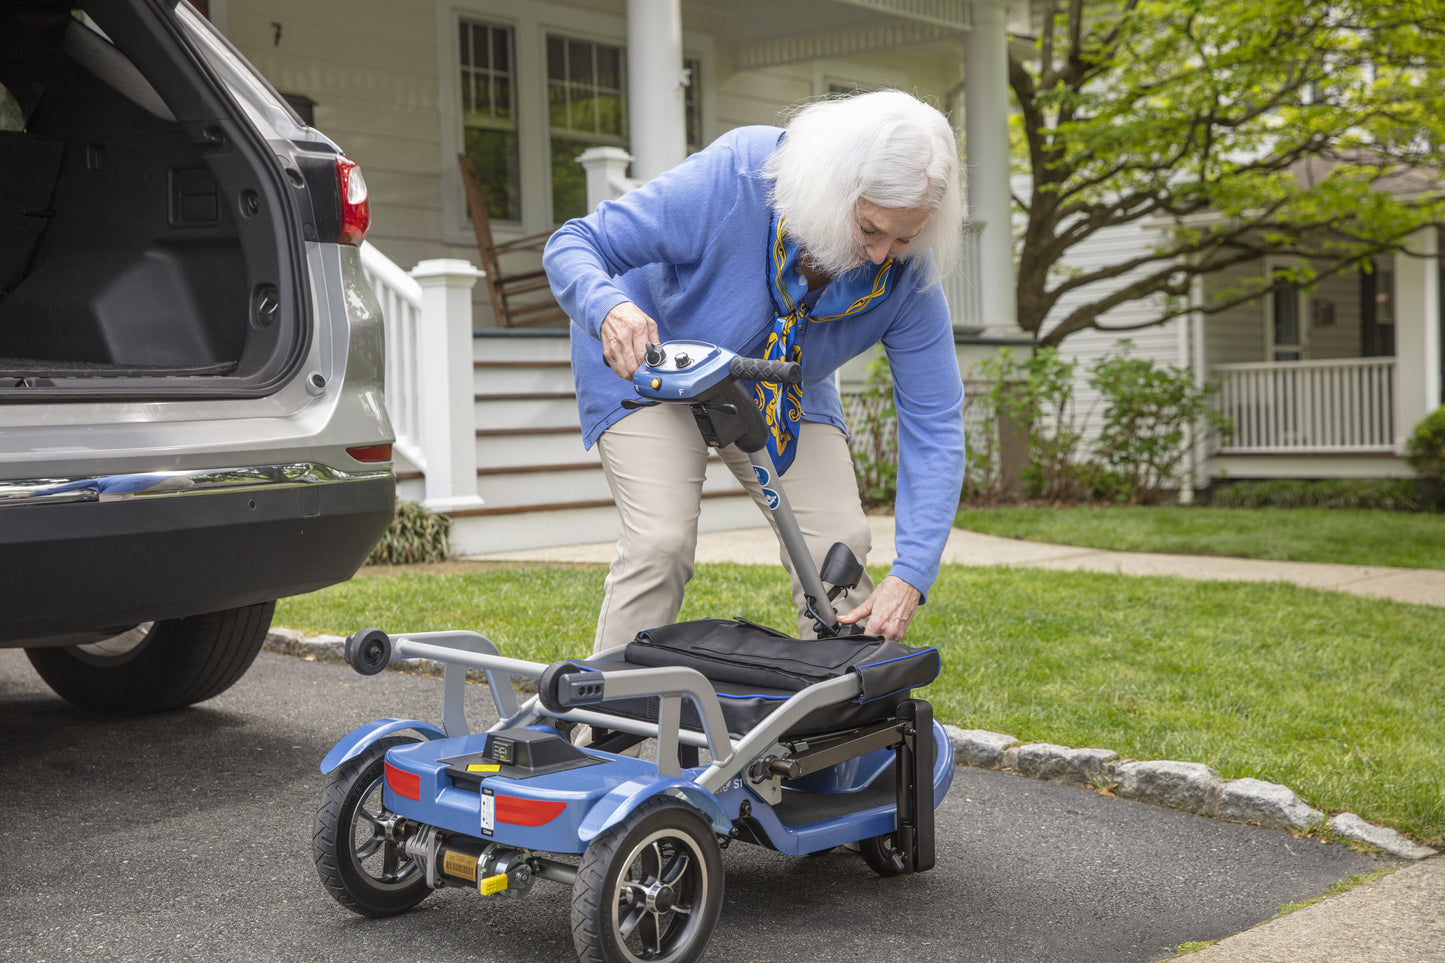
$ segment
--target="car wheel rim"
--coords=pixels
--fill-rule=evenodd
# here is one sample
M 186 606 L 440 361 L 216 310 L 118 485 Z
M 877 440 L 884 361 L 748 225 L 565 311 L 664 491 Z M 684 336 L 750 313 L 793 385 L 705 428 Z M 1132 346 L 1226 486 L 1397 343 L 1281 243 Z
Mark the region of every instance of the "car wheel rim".
M 104 667 L 111 667 L 123 664 L 136 657 L 145 647 L 155 623 L 148 620 L 126 631 L 95 642 L 73 646 L 72 651 L 80 661 L 93 665 Z
M 708 881 L 703 855 L 694 839 L 667 831 L 658 831 L 644 838 L 632 850 L 615 880 L 610 922 L 616 944 L 627 960 L 664 962 L 677 958 L 688 950 L 703 925 L 708 894 Z

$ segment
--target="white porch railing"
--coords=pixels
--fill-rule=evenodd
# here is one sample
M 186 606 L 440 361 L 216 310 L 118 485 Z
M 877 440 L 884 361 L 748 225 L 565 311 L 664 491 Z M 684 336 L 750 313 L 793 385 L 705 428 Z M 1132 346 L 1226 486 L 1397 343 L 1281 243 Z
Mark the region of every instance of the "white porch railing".
M 433 511 L 446 512 L 478 507 L 473 374 L 471 289 L 484 273 L 466 261 L 451 259 L 426 260 L 407 273 L 369 243 L 361 247 L 363 269 L 381 304 L 384 322 L 386 359 L 384 391 L 399 453 L 425 474 L 425 506 Z
M 1393 452 L 1395 443 L 1395 358 L 1358 359 L 1218 365 L 1211 370 L 1221 384 L 1215 407 L 1234 421 L 1235 434 L 1221 443 L 1221 453 L 1263 453 Z
M 396 438 L 394 447 L 423 474 L 427 469 L 421 413 L 419 350 L 422 304 L 422 290 L 418 282 L 368 242 L 360 248 L 364 272 L 381 306 L 384 322 L 385 344 L 385 390 L 386 405 Z

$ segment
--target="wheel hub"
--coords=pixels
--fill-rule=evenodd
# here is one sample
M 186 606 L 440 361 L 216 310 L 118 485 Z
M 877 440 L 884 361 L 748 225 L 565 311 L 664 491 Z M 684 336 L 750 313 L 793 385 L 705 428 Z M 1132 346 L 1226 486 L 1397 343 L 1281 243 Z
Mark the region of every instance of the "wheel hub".
M 674 908 L 676 901 L 676 896 L 672 886 L 662 883 L 654 883 L 645 889 L 644 893 L 647 910 L 652 913 L 664 913 L 669 912 Z

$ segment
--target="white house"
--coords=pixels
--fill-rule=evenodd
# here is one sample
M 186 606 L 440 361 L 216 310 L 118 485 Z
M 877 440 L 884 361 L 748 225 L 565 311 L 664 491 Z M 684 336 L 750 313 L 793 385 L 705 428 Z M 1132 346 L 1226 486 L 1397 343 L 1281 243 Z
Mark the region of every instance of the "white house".
M 1310 289 L 1282 285 L 1269 295 L 1214 314 L 1199 309 L 1245 276 L 1262 276 L 1285 263 L 1250 263 L 1196 282 L 1192 294 L 1193 313 L 1161 325 L 1122 332 L 1084 331 L 1066 337 L 1060 352 L 1078 361 L 1077 410 L 1097 412 L 1095 396 L 1084 382 L 1091 365 L 1127 337 L 1134 343 L 1134 356 L 1193 371 L 1197 382 L 1217 384 L 1216 405 L 1235 421 L 1233 436 L 1198 447 L 1188 485 L 1201 488 L 1221 479 L 1368 477 L 1410 477 L 1413 473 L 1401 458 L 1406 440 L 1416 424 L 1445 401 L 1443 346 L 1445 339 L 1438 229 L 1431 226 L 1410 237 L 1408 254 L 1378 259 L 1371 268 L 1324 277 Z M 1157 240 L 1167 225 L 1151 223 L 1106 231 L 1068 259 L 1071 265 L 1086 268 L 1119 261 Z M 1146 300 L 1124 305 L 1104 317 L 1104 324 L 1126 329 L 1159 316 L 1158 304 Z
M 613 537 L 615 517 L 595 455 L 581 449 L 563 329 L 499 331 L 475 265 L 480 262 L 456 155 L 469 155 L 488 191 L 493 233 L 498 242 L 543 231 L 588 208 L 588 176 L 575 159 L 590 147 L 629 152 L 632 179 L 652 177 L 733 126 L 778 122 L 785 107 L 829 92 L 888 86 L 913 91 L 952 115 L 968 150 L 970 224 L 967 266 L 950 283 L 962 351 L 1020 337 L 1014 319 L 1008 206 L 1006 47 L 1010 31 L 1010 0 L 331 0 L 209 0 L 205 12 L 262 73 L 362 167 L 371 192 L 373 219 L 366 255 L 390 328 L 388 402 L 396 425 L 402 493 L 454 516 L 454 548 L 462 552 Z M 759 519 L 725 469 L 708 482 L 704 527 L 756 524 Z

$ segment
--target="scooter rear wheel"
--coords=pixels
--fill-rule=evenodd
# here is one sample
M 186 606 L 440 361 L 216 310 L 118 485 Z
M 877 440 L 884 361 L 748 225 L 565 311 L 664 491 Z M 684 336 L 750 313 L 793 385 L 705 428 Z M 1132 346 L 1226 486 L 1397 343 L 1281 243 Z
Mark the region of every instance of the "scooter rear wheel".
M 889 833 L 864 839 L 859 842 L 860 854 L 874 872 L 883 877 L 891 877 L 904 874 L 907 870 L 903 854 L 898 846 L 896 833 Z
M 383 805 L 383 782 L 386 751 L 391 747 L 418 741 L 405 736 L 381 739 L 337 769 L 323 794 L 313 825 L 313 856 L 324 887 L 341 905 L 363 916 L 382 917 L 408 911 L 431 893 L 420 863 L 403 852 L 401 842 L 395 835 L 396 817 Z
M 719 848 L 710 823 L 696 809 L 671 797 L 659 796 L 644 801 L 631 815 L 593 840 L 583 855 L 574 885 L 571 915 L 575 949 L 583 963 L 690 963 L 703 955 L 721 909 L 724 876 Z

